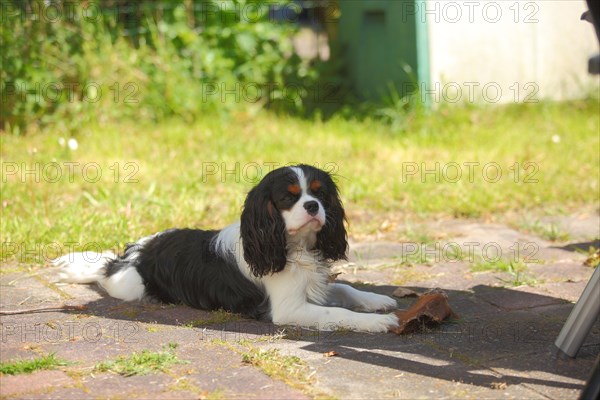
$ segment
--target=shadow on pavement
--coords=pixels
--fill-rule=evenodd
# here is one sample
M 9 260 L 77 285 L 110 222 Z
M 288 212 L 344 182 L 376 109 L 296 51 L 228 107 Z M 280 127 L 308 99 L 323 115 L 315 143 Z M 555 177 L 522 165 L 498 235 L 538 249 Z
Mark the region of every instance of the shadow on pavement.
M 233 342 L 245 339 L 255 339 L 259 336 L 272 337 L 275 347 L 288 347 L 313 353 L 336 352 L 336 358 L 352 361 L 353 368 L 374 372 L 374 366 L 451 381 L 456 381 L 488 388 L 500 380 L 512 384 L 526 384 L 569 389 L 581 389 L 583 385 L 573 381 L 586 379 L 600 347 L 600 323 L 596 325 L 577 359 L 563 359 L 555 355 L 554 342 L 573 305 L 557 298 L 515 289 L 478 285 L 469 290 L 448 290 L 449 303 L 461 319 L 444 323 L 437 329 L 405 336 L 390 334 L 366 334 L 353 332 L 309 330 L 292 327 L 278 327 L 270 323 L 233 317 L 226 321 L 218 320 L 213 313 L 178 305 L 167 305 L 128 303 L 105 297 L 86 304 L 83 313 L 113 319 L 178 326 L 191 325 L 197 331 L 199 340 L 224 340 Z M 390 295 L 396 286 L 371 286 L 366 290 Z M 415 299 L 399 299 L 399 308 L 407 308 Z M 412 287 L 418 293 L 428 289 Z M 283 332 L 285 340 L 280 340 Z

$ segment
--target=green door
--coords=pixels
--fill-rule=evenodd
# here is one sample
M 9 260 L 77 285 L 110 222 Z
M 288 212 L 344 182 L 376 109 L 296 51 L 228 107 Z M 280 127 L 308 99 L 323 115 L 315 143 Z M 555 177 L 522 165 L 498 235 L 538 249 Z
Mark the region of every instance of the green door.
M 389 91 L 389 84 L 393 85 L 401 96 L 413 91 L 418 69 L 417 38 L 414 4 L 413 0 L 341 0 L 340 5 L 341 15 L 339 28 L 339 41 L 344 59 L 355 94 L 361 99 L 377 101 Z M 404 65 L 409 65 L 414 73 L 411 77 L 405 72 Z

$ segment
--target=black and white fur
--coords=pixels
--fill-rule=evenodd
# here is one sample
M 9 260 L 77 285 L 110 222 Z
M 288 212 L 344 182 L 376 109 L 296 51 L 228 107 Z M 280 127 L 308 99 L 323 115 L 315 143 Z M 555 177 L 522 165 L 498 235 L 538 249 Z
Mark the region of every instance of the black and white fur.
M 74 283 L 98 283 L 113 297 L 128 301 L 152 298 L 167 303 L 181 303 L 204 310 L 223 309 L 255 318 L 271 320 L 276 324 L 288 324 L 326 330 L 342 328 L 370 332 L 384 332 L 398 324 L 395 314 L 376 314 L 375 311 L 395 309 L 396 301 L 390 297 L 357 290 L 347 285 L 330 282 L 330 262 L 346 258 L 347 236 L 344 225 L 345 215 L 335 183 L 325 171 L 306 165 L 278 168 L 269 173 L 247 195 L 240 221 L 217 231 L 186 229 L 172 229 L 143 238 L 127 247 L 122 255 L 117 256 L 111 253 L 70 253 L 55 260 L 55 264 L 61 266 L 60 280 Z

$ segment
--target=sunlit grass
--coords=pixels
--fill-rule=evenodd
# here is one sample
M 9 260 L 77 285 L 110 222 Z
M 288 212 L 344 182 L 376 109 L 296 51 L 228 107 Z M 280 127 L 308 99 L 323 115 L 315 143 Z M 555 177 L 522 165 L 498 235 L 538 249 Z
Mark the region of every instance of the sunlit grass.
M 0 363 L 0 375 L 5 374 L 9 375 L 28 374 L 38 371 L 43 370 L 53 369 L 60 366 L 65 366 L 69 364 L 66 361 L 58 358 L 57 358 L 54 353 L 37 358 L 28 360 L 14 360 Z
M 598 201 L 599 130 L 598 99 L 566 103 L 547 103 L 479 108 L 448 107 L 411 119 L 408 131 L 394 132 L 390 127 L 375 120 L 351 120 L 339 118 L 312 121 L 263 113 L 255 115 L 241 113 L 226 119 L 209 116 L 191 125 L 178 121 L 156 125 L 144 122 L 99 126 L 82 126 L 76 137 L 78 147 L 75 151 L 58 142 L 65 135 L 59 130 L 21 137 L 0 134 L 2 167 L 1 211 L 2 261 L 39 264 L 70 249 L 120 249 L 124 244 L 145 235 L 170 227 L 218 228 L 237 219 L 246 193 L 272 167 L 298 162 L 316 165 L 335 173 L 350 220 L 350 235 L 372 230 L 380 216 L 387 215 L 398 219 L 409 218 L 500 216 L 507 211 L 572 210 Z
M 153 352 L 146 350 L 132 353 L 129 357 L 125 357 L 121 356 L 114 360 L 106 361 L 100 363 L 95 366 L 94 370 L 98 372 L 112 372 L 124 376 L 144 375 L 159 372 L 165 372 L 170 367 L 176 364 L 186 363 L 178 359 L 174 352 L 177 345 L 170 342 L 168 348 L 158 352 Z

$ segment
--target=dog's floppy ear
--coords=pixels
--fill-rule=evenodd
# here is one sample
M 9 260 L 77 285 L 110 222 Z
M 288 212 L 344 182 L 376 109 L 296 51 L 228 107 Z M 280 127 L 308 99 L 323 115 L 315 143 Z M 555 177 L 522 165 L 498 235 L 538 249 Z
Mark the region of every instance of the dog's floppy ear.
M 347 248 L 348 250 L 347 233 L 344 224 L 346 219 L 344 210 L 335 183 L 332 181 L 328 184 L 334 189 L 327 200 L 325 200 L 326 223 L 317 234 L 317 248 L 326 260 L 334 261 L 342 259 L 347 261 Z
M 263 185 L 259 184 L 248 193 L 241 216 L 241 222 L 240 231 L 243 244 L 243 254 L 245 259 L 254 275 L 258 277 L 281 271 L 285 267 L 287 260 L 285 225 L 283 218 L 270 199 Z

